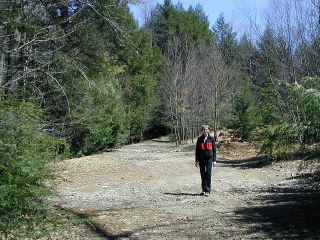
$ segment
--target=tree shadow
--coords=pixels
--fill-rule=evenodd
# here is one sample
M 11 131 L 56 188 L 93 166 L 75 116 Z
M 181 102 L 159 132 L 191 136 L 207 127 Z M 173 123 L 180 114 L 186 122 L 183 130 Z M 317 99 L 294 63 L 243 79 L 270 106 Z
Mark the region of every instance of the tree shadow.
M 85 220 L 85 223 L 92 232 L 97 234 L 99 238 L 111 240 L 125 239 L 130 238 L 133 233 L 132 231 L 125 231 L 115 234 L 107 231 L 104 227 L 99 224 L 95 222 L 90 220 L 90 217 L 94 216 L 98 216 L 102 215 L 100 211 L 102 210 L 98 209 L 87 211 L 82 211 L 76 208 L 69 208 L 63 207 L 59 205 L 56 205 L 56 207 L 62 210 L 73 214 L 83 220 Z
M 202 196 L 198 193 L 172 193 L 166 192 L 162 194 L 166 195 L 181 196 Z
M 292 185 L 284 187 L 274 187 L 266 189 L 262 189 L 255 191 L 258 197 L 254 200 L 260 204 L 260 205 L 255 204 L 255 206 L 238 209 L 236 212 L 239 221 L 252 226 L 250 230 L 253 232 L 262 231 L 269 235 L 273 239 L 320 239 L 320 210 L 319 206 L 320 200 L 320 189 L 312 189 L 308 188 L 307 184 L 318 177 L 316 173 L 315 175 L 306 179 L 302 176 Z
M 219 159 L 218 158 L 217 163 L 220 164 L 220 167 L 225 167 L 244 168 L 261 168 L 266 166 L 272 163 L 272 161 L 268 158 L 265 156 L 256 156 L 254 157 L 236 160 L 223 159 Z
M 221 168 L 222 167 L 230 167 L 246 169 L 249 168 L 261 168 L 272 164 L 272 163 L 281 161 L 282 162 L 286 162 L 299 159 L 307 160 L 308 159 L 314 159 L 318 157 L 319 153 L 318 152 L 305 151 L 301 151 L 297 152 L 291 153 L 286 153 L 281 155 L 275 156 L 271 158 L 266 155 L 260 155 L 248 158 L 243 159 L 229 160 L 231 159 L 221 158 L 216 162 L 222 164 Z

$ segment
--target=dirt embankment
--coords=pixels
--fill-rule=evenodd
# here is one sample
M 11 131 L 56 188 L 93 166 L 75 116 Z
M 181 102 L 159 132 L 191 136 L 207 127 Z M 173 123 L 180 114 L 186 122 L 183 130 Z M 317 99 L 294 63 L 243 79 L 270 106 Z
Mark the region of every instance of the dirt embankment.
M 194 147 L 191 143 L 177 148 L 172 143 L 164 142 L 149 141 L 141 143 L 129 145 L 115 151 L 92 156 L 68 160 L 57 163 L 55 167 L 60 176 L 57 188 L 59 196 L 52 201 L 57 205 L 88 219 L 99 234 L 94 235 L 95 239 L 298 239 L 317 239 L 320 234 L 320 217 L 317 203 L 319 199 L 319 193 L 301 188 L 301 181 L 305 182 L 313 176 L 298 171 L 301 161 L 296 161 L 289 164 L 280 163 L 264 166 L 258 158 L 254 158 L 256 153 L 247 143 L 235 142 L 229 142 L 220 146 L 218 154 L 218 162 L 213 171 L 213 194 L 209 197 L 200 196 L 200 176 L 199 171 L 194 165 Z M 93 239 L 93 235 L 85 236 L 69 235 L 70 238 L 88 238 Z

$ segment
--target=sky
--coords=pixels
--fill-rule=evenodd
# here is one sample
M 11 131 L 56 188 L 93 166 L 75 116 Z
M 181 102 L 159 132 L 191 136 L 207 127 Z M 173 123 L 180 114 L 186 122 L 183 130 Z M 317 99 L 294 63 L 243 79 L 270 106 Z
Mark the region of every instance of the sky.
M 237 33 L 242 34 L 249 31 L 248 17 L 255 20 L 259 25 L 263 20 L 263 12 L 267 5 L 269 0 L 179 0 L 172 0 L 173 4 L 181 3 L 186 10 L 190 5 L 195 6 L 198 4 L 202 5 L 203 9 L 205 13 L 208 17 L 210 23 L 210 27 L 212 27 L 220 14 L 223 14 L 227 22 L 232 24 L 233 28 Z M 143 24 L 143 20 L 144 12 L 154 6 L 158 3 L 163 4 L 163 0 L 145 0 L 144 3 L 137 4 L 130 7 L 133 14 L 137 20 L 140 26 Z

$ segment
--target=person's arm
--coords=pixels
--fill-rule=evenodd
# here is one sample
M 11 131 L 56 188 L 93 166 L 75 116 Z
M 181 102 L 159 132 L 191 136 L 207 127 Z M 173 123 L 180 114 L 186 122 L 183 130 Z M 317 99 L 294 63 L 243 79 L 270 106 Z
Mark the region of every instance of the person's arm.
M 199 152 L 200 154 L 199 150 L 200 152 L 199 145 L 199 139 L 198 139 L 196 144 L 195 159 L 195 166 L 198 167 L 199 161 Z
M 215 138 L 213 138 L 213 147 L 214 145 L 213 150 L 213 163 L 216 164 L 216 158 L 217 148 L 216 143 L 217 143 Z

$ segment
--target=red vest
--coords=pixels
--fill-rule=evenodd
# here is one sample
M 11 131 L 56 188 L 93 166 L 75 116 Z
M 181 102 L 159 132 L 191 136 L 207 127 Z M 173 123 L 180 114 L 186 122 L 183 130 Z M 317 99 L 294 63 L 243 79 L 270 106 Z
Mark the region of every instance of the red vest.
M 206 141 L 208 142 L 204 143 L 201 143 L 200 147 L 202 151 L 212 151 L 213 147 L 213 143 L 211 142 Z

